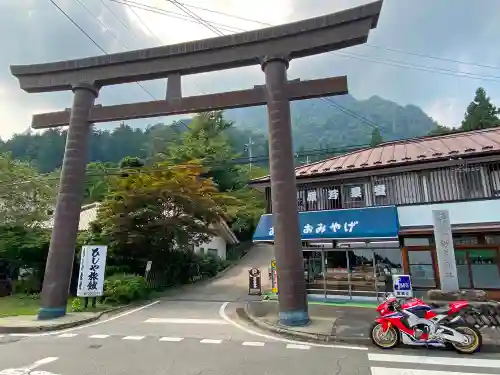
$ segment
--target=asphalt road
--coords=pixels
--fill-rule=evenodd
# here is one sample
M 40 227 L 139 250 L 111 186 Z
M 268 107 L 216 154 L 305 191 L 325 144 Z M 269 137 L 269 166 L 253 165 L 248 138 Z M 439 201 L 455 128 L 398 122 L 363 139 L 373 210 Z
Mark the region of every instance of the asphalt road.
M 130 375 L 134 374 L 211 375 L 303 375 L 351 375 L 427 375 L 500 374 L 500 353 L 482 353 L 468 357 L 460 356 L 448 351 L 409 350 L 401 349 L 389 352 L 382 352 L 373 348 L 318 345 L 288 341 L 274 337 L 238 321 L 235 310 L 247 296 L 247 270 L 252 266 L 259 266 L 266 273 L 268 263 L 272 256 L 270 248 L 254 248 L 238 268 L 234 268 L 221 278 L 207 284 L 193 287 L 162 301 L 106 319 L 84 327 L 48 334 L 28 336 L 7 335 L 0 338 L 0 375 L 28 374 L 35 375 Z

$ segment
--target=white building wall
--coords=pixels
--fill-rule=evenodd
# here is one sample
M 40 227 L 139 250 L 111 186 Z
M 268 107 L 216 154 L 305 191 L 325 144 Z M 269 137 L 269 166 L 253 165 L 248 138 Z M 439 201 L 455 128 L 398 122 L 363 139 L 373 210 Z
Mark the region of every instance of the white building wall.
M 400 227 L 408 227 L 429 226 L 433 226 L 432 213 L 433 210 L 449 210 L 451 225 L 483 223 L 491 223 L 500 222 L 500 199 L 484 200 L 461 202 L 404 206 L 397 206 Z
M 218 257 L 222 259 L 222 260 L 226 260 L 226 242 L 223 238 L 218 236 L 213 236 L 215 237 L 211 237 L 210 241 L 202 244 L 194 248 L 195 253 L 201 253 L 208 254 L 211 252 L 208 250 L 216 250 L 217 252 Z

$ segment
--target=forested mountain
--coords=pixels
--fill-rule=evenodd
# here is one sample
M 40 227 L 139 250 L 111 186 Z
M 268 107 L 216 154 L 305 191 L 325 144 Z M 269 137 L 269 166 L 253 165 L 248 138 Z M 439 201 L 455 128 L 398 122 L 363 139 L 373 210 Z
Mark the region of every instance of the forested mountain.
M 350 95 L 345 95 L 332 98 L 297 101 L 292 103 L 292 121 L 294 133 L 294 143 L 295 149 L 304 149 L 315 148 L 320 146 L 334 148 L 369 144 L 373 128 L 378 127 L 384 141 L 408 138 L 425 135 L 436 128 L 437 124 L 417 106 L 409 105 L 404 107 L 376 96 L 371 97 L 367 100 L 357 100 Z M 267 122 L 267 115 L 265 107 L 255 107 L 227 111 L 226 118 L 234 121 L 239 128 L 250 129 L 261 132 L 266 132 Z
M 292 103 L 292 118 L 295 150 L 306 155 L 298 155 L 298 162 L 315 160 L 370 144 L 373 129 L 378 126 L 383 141 L 426 135 L 438 125 L 417 106 L 402 106 L 375 96 L 367 100 L 357 100 L 349 95 L 327 99 L 314 99 Z M 90 154 L 90 161 L 118 163 L 124 157 L 135 156 L 145 160 L 151 160 L 159 153 L 165 152 L 168 145 L 178 143 L 181 134 L 187 130 L 190 120 L 185 120 L 166 125 L 162 124 L 151 125 L 144 129 L 134 129 L 124 123 L 111 131 L 104 131 L 96 127 L 92 135 Z M 50 172 L 61 166 L 66 134 L 64 130 L 53 129 L 40 134 L 28 132 L 16 135 L 0 145 L 0 152 L 10 151 L 14 158 L 33 162 L 40 172 Z M 267 116 L 265 107 L 250 108 L 229 110 L 225 112 L 226 119 L 234 121 L 234 126 L 229 128 L 226 132 L 235 153 L 247 157 L 248 153 L 246 144 L 252 139 L 251 146 L 252 156 L 264 163 L 268 155 L 267 136 Z

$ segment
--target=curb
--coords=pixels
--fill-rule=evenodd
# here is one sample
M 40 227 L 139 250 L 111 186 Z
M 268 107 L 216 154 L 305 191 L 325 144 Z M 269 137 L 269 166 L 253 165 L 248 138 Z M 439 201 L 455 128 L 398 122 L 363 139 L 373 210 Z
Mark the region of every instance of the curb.
M 24 326 L 15 327 L 5 326 L 0 326 L 0 334 L 13 334 L 36 333 L 57 331 L 76 327 L 97 321 L 103 316 L 107 314 L 116 314 L 128 309 L 133 308 L 133 306 L 129 305 L 120 306 L 108 309 L 99 313 L 92 317 L 90 317 L 76 321 L 64 323 L 53 325 L 28 327 Z
M 276 326 L 263 321 L 259 318 L 255 317 L 248 313 L 247 304 L 242 308 L 237 308 L 236 311 L 237 315 L 240 319 L 249 323 L 256 327 L 269 332 L 274 333 L 288 339 L 299 341 L 322 344 L 346 344 L 364 346 L 368 346 L 372 344 L 370 337 L 340 337 L 332 335 L 318 334 L 314 334 L 306 332 L 302 332 L 288 329 L 288 328 Z M 500 348 L 500 342 L 486 339 L 482 344 L 487 348 L 493 349 L 496 353 Z

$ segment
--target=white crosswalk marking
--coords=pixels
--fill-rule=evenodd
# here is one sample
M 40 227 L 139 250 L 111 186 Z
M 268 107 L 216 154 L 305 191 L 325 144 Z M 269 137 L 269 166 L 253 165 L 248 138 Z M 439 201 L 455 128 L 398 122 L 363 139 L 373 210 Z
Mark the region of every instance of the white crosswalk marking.
M 405 355 L 397 355 L 374 353 L 368 353 L 368 358 L 370 362 L 372 375 L 486 375 L 478 371 L 481 369 L 500 369 L 500 360 L 495 359 L 467 358 L 431 356 Z M 440 366 L 438 370 L 425 367 Z M 464 367 L 463 371 L 457 371 L 457 367 Z M 450 367 L 450 370 L 443 369 L 443 367 Z M 381 362 L 388 363 L 385 367 Z M 379 362 L 375 366 L 374 362 Z
M 475 373 L 469 373 L 457 372 L 443 371 L 423 370 L 399 368 L 374 367 L 372 366 L 371 371 L 372 375 L 485 375 L 487 374 Z
M 286 348 L 287 347 L 289 349 L 296 349 L 305 350 L 309 350 L 311 347 L 307 345 L 293 344 L 287 344 Z
M 201 343 L 208 344 L 218 344 L 222 343 L 222 340 L 208 339 L 203 339 L 199 342 Z
M 405 355 L 393 355 L 373 353 L 369 353 L 367 358 L 371 361 L 398 363 L 411 363 L 425 365 L 448 365 L 470 367 L 497 368 L 500 368 L 500 360 L 499 360 L 468 358 L 459 358 L 419 356 Z
M 183 340 L 183 338 L 175 337 L 163 337 L 158 341 L 173 342 L 179 342 Z
M 97 334 L 95 335 L 88 336 L 90 337 L 88 338 L 99 339 L 104 339 L 109 337 L 111 335 L 107 335 Z
M 262 347 L 266 344 L 263 342 L 243 342 L 242 345 L 245 346 L 251 346 Z
M 61 334 L 56 337 L 63 338 L 73 338 L 77 336 L 77 334 L 69 333 L 65 333 L 67 334 Z
M 124 340 L 128 340 L 137 341 L 141 340 L 145 338 L 145 336 L 127 336 L 122 339 Z

